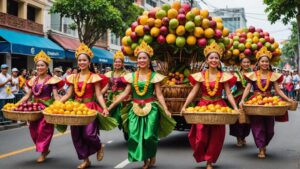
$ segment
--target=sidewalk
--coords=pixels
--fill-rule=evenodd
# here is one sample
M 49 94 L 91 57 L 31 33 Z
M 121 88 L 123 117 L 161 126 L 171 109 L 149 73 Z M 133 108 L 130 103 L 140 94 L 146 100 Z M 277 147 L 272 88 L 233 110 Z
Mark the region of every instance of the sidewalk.
M 18 122 L 16 123 L 4 123 L 0 125 L 0 131 L 7 130 L 20 127 L 25 126 L 26 126 L 26 122 Z

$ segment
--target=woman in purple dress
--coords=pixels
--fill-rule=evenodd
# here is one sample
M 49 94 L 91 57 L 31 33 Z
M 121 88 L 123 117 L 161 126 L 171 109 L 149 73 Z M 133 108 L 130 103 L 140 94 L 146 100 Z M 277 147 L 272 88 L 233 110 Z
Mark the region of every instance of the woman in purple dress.
M 37 103 L 40 109 L 44 109 L 45 107 L 50 105 L 54 100 L 58 100 L 59 98 L 57 91 L 60 88 L 64 86 L 64 82 L 57 77 L 51 75 L 48 67 L 51 61 L 50 57 L 49 57 L 42 51 L 34 57 L 34 63 L 35 61 L 36 68 L 38 75 L 32 78 L 26 83 L 28 87 L 28 91 L 24 97 L 18 102 L 21 103 L 28 101 L 32 97 L 34 102 Z M 36 151 L 41 153 L 40 157 L 37 160 L 38 163 L 44 162 L 47 156 L 50 152 L 49 148 L 53 134 L 54 130 L 54 125 L 50 124 L 45 121 L 44 116 L 38 120 L 29 123 L 29 128 L 32 139 L 36 146 Z
M 278 73 L 273 72 L 271 67 L 270 62 L 272 58 L 272 53 L 268 51 L 264 46 L 257 52 L 256 57 L 258 66 L 257 71 L 246 73 L 245 78 L 249 81 L 245 89 L 240 103 L 240 108 L 244 102 L 250 91 L 251 87 L 253 87 L 254 93 L 253 97 L 260 95 L 264 97 L 268 96 L 272 96 L 271 91 L 272 87 L 274 88 L 276 93 L 285 100 L 290 102 L 293 101 L 286 96 L 280 89 L 279 85 L 283 80 L 283 75 Z M 275 120 L 285 122 L 283 121 L 288 121 L 288 116 L 287 112 L 284 116 L 275 118 L 271 116 L 250 116 L 251 128 L 256 145 L 259 149 L 258 158 L 266 158 L 266 148 L 274 135 L 274 124 Z

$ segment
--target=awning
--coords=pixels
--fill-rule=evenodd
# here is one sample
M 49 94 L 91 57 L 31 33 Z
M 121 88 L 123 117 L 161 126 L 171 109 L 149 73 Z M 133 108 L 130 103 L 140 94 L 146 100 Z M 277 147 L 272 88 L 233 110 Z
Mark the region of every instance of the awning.
M 125 56 L 124 63 L 126 66 L 131 66 L 135 67 L 137 65 L 136 62 L 130 60 L 128 56 Z
M 79 47 L 80 43 L 80 42 L 78 39 L 62 35 L 57 34 L 55 33 L 51 33 L 50 37 L 56 42 L 60 44 L 65 50 L 67 60 L 68 59 L 74 59 L 75 54 L 75 50 Z M 113 54 L 107 50 L 96 47 L 93 47 L 92 50 L 94 54 L 94 58 L 92 60 L 93 63 L 99 63 L 112 64 L 113 62 Z
M 8 53 L 25 55 L 34 56 L 42 50 L 46 53 L 52 58 L 64 58 L 65 54 L 64 49 L 59 46 L 47 38 L 30 34 L 3 29 L 0 28 L 0 53 Z

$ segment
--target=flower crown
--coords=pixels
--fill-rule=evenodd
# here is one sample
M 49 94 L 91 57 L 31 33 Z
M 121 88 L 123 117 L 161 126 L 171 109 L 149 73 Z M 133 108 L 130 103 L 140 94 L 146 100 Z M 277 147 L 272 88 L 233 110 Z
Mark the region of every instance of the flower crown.
M 266 56 L 270 59 L 272 59 L 272 53 L 269 51 L 268 51 L 266 47 L 262 47 L 257 53 L 256 55 L 256 59 L 259 60 L 261 57 Z
M 80 45 L 76 50 L 75 54 L 76 60 L 80 54 L 86 54 L 91 60 L 94 56 L 94 55 L 90 48 L 88 46 L 83 43 L 80 44 Z
M 120 60 L 124 61 L 124 55 L 121 51 L 117 51 L 114 55 L 113 60 L 118 59 L 122 59 Z
M 34 62 L 37 63 L 39 61 L 43 61 L 47 63 L 49 65 L 51 63 L 51 59 L 42 49 L 34 58 Z
M 148 54 L 150 58 L 151 57 L 152 57 L 154 53 L 153 54 L 153 50 L 145 41 L 141 41 L 143 42 L 137 47 L 136 48 L 134 51 L 134 55 L 137 57 L 140 52 L 143 52 Z
M 205 47 L 204 52 L 205 57 L 208 57 L 209 54 L 213 52 L 217 53 L 221 59 L 223 55 L 224 50 L 223 52 L 223 49 L 216 43 L 214 42 L 212 43 L 208 46 Z

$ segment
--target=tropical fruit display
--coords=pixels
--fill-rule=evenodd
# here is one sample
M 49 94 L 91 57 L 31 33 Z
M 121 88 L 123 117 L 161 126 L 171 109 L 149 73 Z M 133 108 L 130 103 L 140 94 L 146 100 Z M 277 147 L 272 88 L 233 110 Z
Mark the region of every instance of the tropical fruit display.
M 216 104 L 210 104 L 206 106 L 201 106 L 189 107 L 184 111 L 187 113 L 197 113 L 206 112 L 204 113 L 211 112 L 217 112 L 222 113 L 220 112 L 227 113 L 237 113 L 237 112 L 229 107 L 225 106 L 223 106 Z
M 179 1 L 175 1 L 172 5 L 164 4 L 160 7 L 153 8 L 149 11 L 144 11 L 143 15 L 139 16 L 137 20 L 131 24 L 131 27 L 127 29 L 125 35 L 122 39 L 122 50 L 124 54 L 132 57 L 134 49 L 143 41 L 144 41 L 154 48 L 155 58 L 160 60 L 164 60 L 168 57 L 175 57 L 179 55 L 186 59 L 187 58 L 191 59 L 198 53 L 196 58 L 200 59 L 203 54 L 201 51 L 206 45 L 215 42 L 225 49 L 225 46 L 229 45 L 229 39 L 225 37 L 229 35 L 229 31 L 226 27 L 225 29 L 221 18 L 217 17 L 211 17 L 207 9 L 192 8 L 189 3 L 180 3 Z
M 289 104 L 288 102 L 284 101 L 279 97 L 278 96 L 264 97 L 260 95 L 259 95 L 255 97 L 254 97 L 251 99 L 245 102 L 245 105 L 253 105 L 270 106 L 285 106 Z
M 3 106 L 3 110 L 6 110 L 11 111 L 16 109 L 17 107 L 17 105 L 13 103 L 8 103 Z
M 271 61 L 274 65 L 278 64 L 280 60 L 281 50 L 279 47 L 279 43 L 275 41 L 275 39 L 267 32 L 262 29 L 258 28 L 253 27 L 255 26 L 250 26 L 247 28 L 242 28 L 238 29 L 234 32 L 229 34 L 228 37 L 230 40 L 230 44 L 225 47 L 228 49 L 225 54 L 224 61 L 226 64 L 231 65 L 238 64 L 240 59 L 246 57 L 250 58 L 251 62 L 254 63 L 256 62 L 256 58 L 255 56 L 259 49 L 265 46 L 271 53 L 272 51 L 272 57 Z
M 88 115 L 96 115 L 97 111 L 95 110 L 90 109 L 84 104 L 76 102 L 70 101 L 68 101 L 64 103 L 57 101 L 55 101 L 55 102 L 44 110 L 45 113 L 49 114 L 53 114 L 72 115 L 77 115 L 81 116 Z
M 22 103 L 15 103 L 17 104 L 11 103 L 7 103 L 6 106 L 5 104 L 3 108 L 4 110 L 13 111 L 23 112 L 40 111 L 42 110 L 46 107 L 42 105 L 37 103 L 31 102 L 24 102 Z
M 166 85 L 177 85 L 188 84 L 189 82 L 188 77 L 190 74 L 189 66 L 187 66 L 183 65 L 185 66 L 181 66 L 178 68 L 172 68 L 169 73 L 168 75 L 168 79 L 166 83 Z

